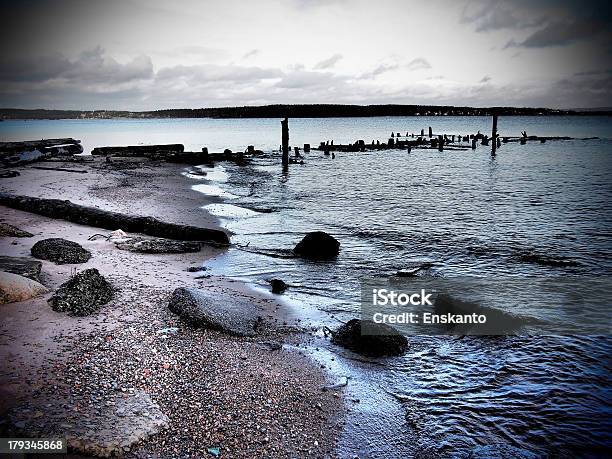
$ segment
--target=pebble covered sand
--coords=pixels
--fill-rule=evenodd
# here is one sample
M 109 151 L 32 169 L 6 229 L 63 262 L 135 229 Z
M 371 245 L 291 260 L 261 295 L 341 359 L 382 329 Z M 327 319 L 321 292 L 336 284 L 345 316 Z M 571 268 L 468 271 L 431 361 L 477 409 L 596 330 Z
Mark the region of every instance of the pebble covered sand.
M 255 338 L 236 338 L 214 331 L 191 328 L 180 321 L 166 307 L 170 294 L 166 291 L 141 285 L 124 286 L 129 280 L 125 279 L 116 299 L 101 310 L 100 315 L 112 307 L 115 316 L 124 317 L 110 330 L 104 329 L 56 337 L 65 357 L 40 368 L 33 378 L 36 388 L 26 405 L 14 410 L 15 422 L 26 430 L 35 423 L 39 432 L 63 432 L 58 420 L 65 422 L 69 432 L 72 425 L 86 422 L 89 429 L 100 430 L 124 414 L 116 408 L 119 400 L 141 391 L 149 395 L 169 419 L 168 428 L 127 452 L 127 457 L 214 457 L 217 447 L 222 457 L 329 457 L 333 455 L 334 442 L 339 426 L 342 403 L 339 392 L 321 390 L 326 384 L 325 375 L 293 346 L 280 347 L 283 340 L 293 343 L 299 342 L 299 332 L 287 330 L 269 331 Z M 32 422 L 31 416 L 39 418 L 37 423 Z M 53 424 L 45 426 L 44 419 Z
M 344 420 L 342 389 L 322 391 L 329 381 L 324 370 L 299 351 L 309 336 L 296 319 L 289 320 L 279 302 L 256 295 L 239 282 L 187 270 L 218 253 L 220 249 L 204 247 L 202 252 L 183 254 L 140 254 L 121 250 L 105 240 L 88 240 L 101 230 L 3 208 L 4 221 L 35 235 L 31 238 L 0 237 L 1 251 L 10 256 L 28 256 L 32 244 L 47 237 L 63 237 L 77 242 L 92 253 L 91 260 L 79 265 L 57 265 L 49 261 L 42 261 L 41 282 L 54 291 L 77 271 L 96 267 L 116 289 L 114 299 L 90 317 L 74 317 L 52 310 L 46 302 L 52 293 L 28 301 L 3 306 L 4 319 L 0 331 L 0 395 L 0 433 L 40 436 L 45 433 L 81 437 L 81 444 L 106 439 L 100 454 L 120 448 L 126 457 L 182 458 L 224 457 L 235 458 L 334 457 L 336 440 Z M 189 326 L 168 309 L 168 299 L 176 287 L 198 288 L 232 297 L 249 298 L 262 308 L 263 325 L 255 337 L 243 338 Z M 20 189 L 24 181 L 12 181 L 15 191 L 30 195 L 70 196 L 80 202 L 100 183 L 111 184 L 122 179 L 121 170 L 111 175 L 91 169 L 86 182 L 69 184 L 55 177 L 46 177 L 33 169 L 21 172 L 31 185 Z M 129 211 L 123 200 L 132 206 L 141 194 L 146 208 L 151 175 L 164 174 L 186 186 L 175 166 L 161 171 L 153 171 L 131 183 L 129 197 L 116 192 L 112 210 Z M 165 206 L 181 207 L 161 200 L 163 190 L 156 190 L 156 214 L 164 215 Z M 188 193 L 180 206 L 191 207 L 194 197 Z M 128 449 L 128 442 L 143 437 Z

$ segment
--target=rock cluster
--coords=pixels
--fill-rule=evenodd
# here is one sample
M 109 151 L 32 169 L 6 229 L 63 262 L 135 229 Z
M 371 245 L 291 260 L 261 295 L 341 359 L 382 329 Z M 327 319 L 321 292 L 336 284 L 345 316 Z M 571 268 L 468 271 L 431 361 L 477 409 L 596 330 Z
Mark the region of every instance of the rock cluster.
M 339 345 L 361 354 L 374 357 L 400 355 L 405 352 L 408 346 L 408 342 L 405 336 L 401 335 L 397 330 L 385 324 L 379 324 L 366 320 L 352 319 L 332 333 L 332 342 Z
M 60 238 L 49 238 L 37 242 L 31 249 L 31 254 L 36 258 L 51 261 L 57 264 L 67 264 L 86 263 L 91 257 L 91 253 L 85 249 L 79 244 L 75 242 Z
M 86 316 L 98 311 L 101 306 L 109 302 L 113 297 L 114 290 L 112 286 L 94 267 L 83 271 L 74 276 L 68 281 L 60 286 L 55 293 L 49 300 L 52 309 L 58 312 L 66 312 L 70 315 L 79 316 Z

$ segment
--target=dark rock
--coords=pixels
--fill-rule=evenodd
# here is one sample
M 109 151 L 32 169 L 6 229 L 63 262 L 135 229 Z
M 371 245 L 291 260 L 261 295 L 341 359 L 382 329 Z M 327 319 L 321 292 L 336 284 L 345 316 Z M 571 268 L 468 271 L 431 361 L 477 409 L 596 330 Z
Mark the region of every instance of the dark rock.
M 406 337 L 402 335 L 395 329 L 385 324 L 377 324 L 371 321 L 352 319 L 332 333 L 332 342 L 339 345 L 361 354 L 374 357 L 400 355 L 406 351 L 408 344 Z
M 26 231 L 21 230 L 14 226 L 6 223 L 0 222 L 0 237 L 31 237 L 34 235 Z
M 277 279 L 272 279 L 270 282 L 272 290 L 272 293 L 279 294 L 283 293 L 288 287 L 288 286 L 283 280 Z
M 211 293 L 199 290 L 186 288 L 177 288 L 173 293 L 168 306 L 171 311 L 193 326 L 212 329 L 239 336 L 253 336 L 256 332 L 256 328 L 260 321 L 259 310 L 252 302 L 237 297 L 219 293 Z
M 112 286 L 94 267 L 81 272 L 59 287 L 55 293 L 49 300 L 52 309 L 59 312 L 68 312 L 69 315 L 80 316 L 86 316 L 98 311 L 101 306 L 107 303 L 112 299 L 114 291 Z
M 0 271 L 8 272 L 29 278 L 36 281 L 39 281 L 39 276 L 41 271 L 42 263 L 39 261 L 25 257 L 16 257 L 0 256 Z
M 115 242 L 116 247 L 122 250 L 126 250 L 139 253 L 159 254 L 180 253 L 198 252 L 201 250 L 201 246 L 199 242 L 183 241 L 179 241 L 161 238 L 129 238 L 131 239 Z
M 57 264 L 65 264 L 86 263 L 91 257 L 91 253 L 85 249 L 79 244 L 75 242 L 60 238 L 52 238 L 39 241 L 32 247 L 31 254 L 37 258 L 51 261 Z
M 205 271 L 207 268 L 203 266 L 190 266 L 192 267 L 188 267 L 187 270 L 189 272 L 198 272 Z
M 333 236 L 321 231 L 309 232 L 296 246 L 293 251 L 297 255 L 305 258 L 316 259 L 330 259 L 336 257 L 339 252 L 340 243 Z

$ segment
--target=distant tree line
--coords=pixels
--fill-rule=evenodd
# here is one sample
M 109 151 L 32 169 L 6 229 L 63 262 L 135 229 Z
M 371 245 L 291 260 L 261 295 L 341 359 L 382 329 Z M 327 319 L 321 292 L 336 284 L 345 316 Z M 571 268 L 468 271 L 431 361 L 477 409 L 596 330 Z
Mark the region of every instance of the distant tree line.
M 482 107 L 407 105 L 349 105 L 327 104 L 300 104 L 298 105 L 277 105 L 184 109 L 168 109 L 137 112 L 133 111 L 95 110 L 94 111 L 78 110 L 14 109 L 0 109 L 0 119 L 102 119 L 125 118 L 279 118 L 285 117 L 294 118 L 368 117 L 379 116 L 489 116 L 495 113 L 501 116 L 557 116 L 612 115 L 612 111 L 585 111 L 522 107 Z

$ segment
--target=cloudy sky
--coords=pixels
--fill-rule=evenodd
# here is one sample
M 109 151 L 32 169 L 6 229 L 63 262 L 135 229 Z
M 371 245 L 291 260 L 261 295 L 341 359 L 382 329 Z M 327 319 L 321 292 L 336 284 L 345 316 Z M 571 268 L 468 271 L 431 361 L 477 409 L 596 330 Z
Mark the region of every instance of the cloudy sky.
M 190 0 L 23 0 L 16 2 L 0 0 L 2 59 L 0 63 L 0 107 L 75 109 L 116 109 L 137 110 L 288 103 L 423 104 L 544 106 L 567 108 L 612 106 L 612 9 L 608 1 L 538 0 L 293 0 L 280 1 Z

